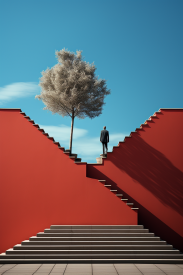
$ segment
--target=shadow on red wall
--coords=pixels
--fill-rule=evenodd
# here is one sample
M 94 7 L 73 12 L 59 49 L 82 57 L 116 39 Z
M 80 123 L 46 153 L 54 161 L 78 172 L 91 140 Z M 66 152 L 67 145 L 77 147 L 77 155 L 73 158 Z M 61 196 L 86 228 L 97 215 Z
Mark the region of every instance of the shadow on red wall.
M 119 148 L 119 150 L 116 150 L 115 154 L 111 154 L 110 159 L 119 169 L 124 171 L 132 178 L 137 181 L 146 188 L 158 198 L 163 203 L 169 206 L 183 215 L 183 173 L 173 165 L 163 154 L 152 147 L 148 144 L 136 133 L 133 137 L 133 143 L 126 142 L 125 146 Z M 119 163 L 119 156 L 121 160 Z
M 146 208 L 146 204 L 139 198 L 137 193 L 136 196 L 132 196 L 130 192 L 125 192 L 125 186 L 129 184 L 134 184 L 131 182 L 124 182 L 122 172 L 120 176 L 120 171 L 128 174 L 130 178 L 137 182 L 147 190 L 144 194 L 144 202 L 150 191 L 162 204 L 167 206 L 167 212 L 169 208 L 173 209 L 183 217 L 183 173 L 177 168 L 161 153 L 144 141 L 137 132 L 132 134 L 134 136 L 130 139 L 127 139 L 125 143 L 121 144 L 118 148 L 114 148 L 114 152 L 108 154 L 107 160 L 104 160 L 104 165 L 87 165 L 87 176 L 99 179 L 106 179 L 108 184 L 110 184 L 122 193 L 124 198 L 128 198 L 130 202 L 135 202 L 135 207 L 139 207 L 139 223 L 143 225 L 176 247 L 183 251 L 183 236 L 181 236 L 174 230 L 170 227 L 171 221 L 171 216 L 170 219 L 170 224 L 165 224 L 160 218 L 163 214 L 161 208 L 154 212 L 154 200 L 151 201 L 151 208 Z M 118 175 L 119 181 L 113 180 L 110 172 L 110 162 L 118 168 L 115 170 Z M 183 226 L 182 222 L 180 219 L 179 231 L 181 226 Z

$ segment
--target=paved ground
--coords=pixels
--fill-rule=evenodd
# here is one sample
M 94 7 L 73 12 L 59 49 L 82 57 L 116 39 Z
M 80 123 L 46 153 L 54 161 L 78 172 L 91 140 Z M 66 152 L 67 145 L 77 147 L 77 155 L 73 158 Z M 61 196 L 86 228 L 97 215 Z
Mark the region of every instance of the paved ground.
M 56 275 L 115 275 L 123 275 L 121 274 L 128 275 L 161 275 L 165 274 L 170 275 L 183 275 L 183 264 L 179 265 L 173 264 L 5 264 L 0 266 L 0 275 L 4 274 L 8 275 L 30 275 L 34 274 L 41 275 L 47 275 L 51 274 Z

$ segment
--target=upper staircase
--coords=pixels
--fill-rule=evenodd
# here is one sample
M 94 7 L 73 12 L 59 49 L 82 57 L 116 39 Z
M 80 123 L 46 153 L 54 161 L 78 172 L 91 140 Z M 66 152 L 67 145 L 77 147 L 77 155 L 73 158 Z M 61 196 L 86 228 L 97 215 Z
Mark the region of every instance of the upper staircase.
M 81 158 L 77 158 L 77 154 L 71 154 L 69 149 L 65 149 L 63 146 L 62 148 L 59 142 L 55 142 L 54 138 L 53 137 L 49 137 L 49 134 L 44 131 L 44 129 L 40 128 L 38 124 L 35 124 L 34 120 L 31 120 L 29 116 L 27 116 L 23 111 L 22 113 L 20 109 L 20 115 L 21 113 L 24 117 L 25 118 L 30 122 L 31 122 L 34 127 L 35 127 L 44 135 L 49 139 L 52 140 L 55 145 L 58 145 L 58 148 L 63 151 L 64 154 L 68 155 L 70 159 L 75 160 L 73 161 L 77 163 L 81 162 Z

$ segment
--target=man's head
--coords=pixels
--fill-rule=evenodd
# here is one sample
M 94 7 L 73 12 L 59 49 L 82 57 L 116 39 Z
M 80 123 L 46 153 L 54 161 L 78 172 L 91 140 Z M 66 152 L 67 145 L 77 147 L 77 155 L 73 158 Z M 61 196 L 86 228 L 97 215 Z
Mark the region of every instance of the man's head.
M 104 126 L 103 128 L 105 131 L 106 127 L 106 126 Z

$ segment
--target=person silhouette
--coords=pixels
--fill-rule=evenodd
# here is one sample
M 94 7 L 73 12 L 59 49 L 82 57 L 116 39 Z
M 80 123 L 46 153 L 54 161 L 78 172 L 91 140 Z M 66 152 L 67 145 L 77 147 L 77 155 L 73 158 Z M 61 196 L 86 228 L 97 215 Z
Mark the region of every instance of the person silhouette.
M 104 126 L 102 132 L 101 130 L 100 139 L 101 144 L 102 142 L 103 148 L 103 155 L 106 156 L 107 156 L 107 152 L 108 148 L 107 144 L 109 141 L 109 133 L 106 129 L 106 126 Z

